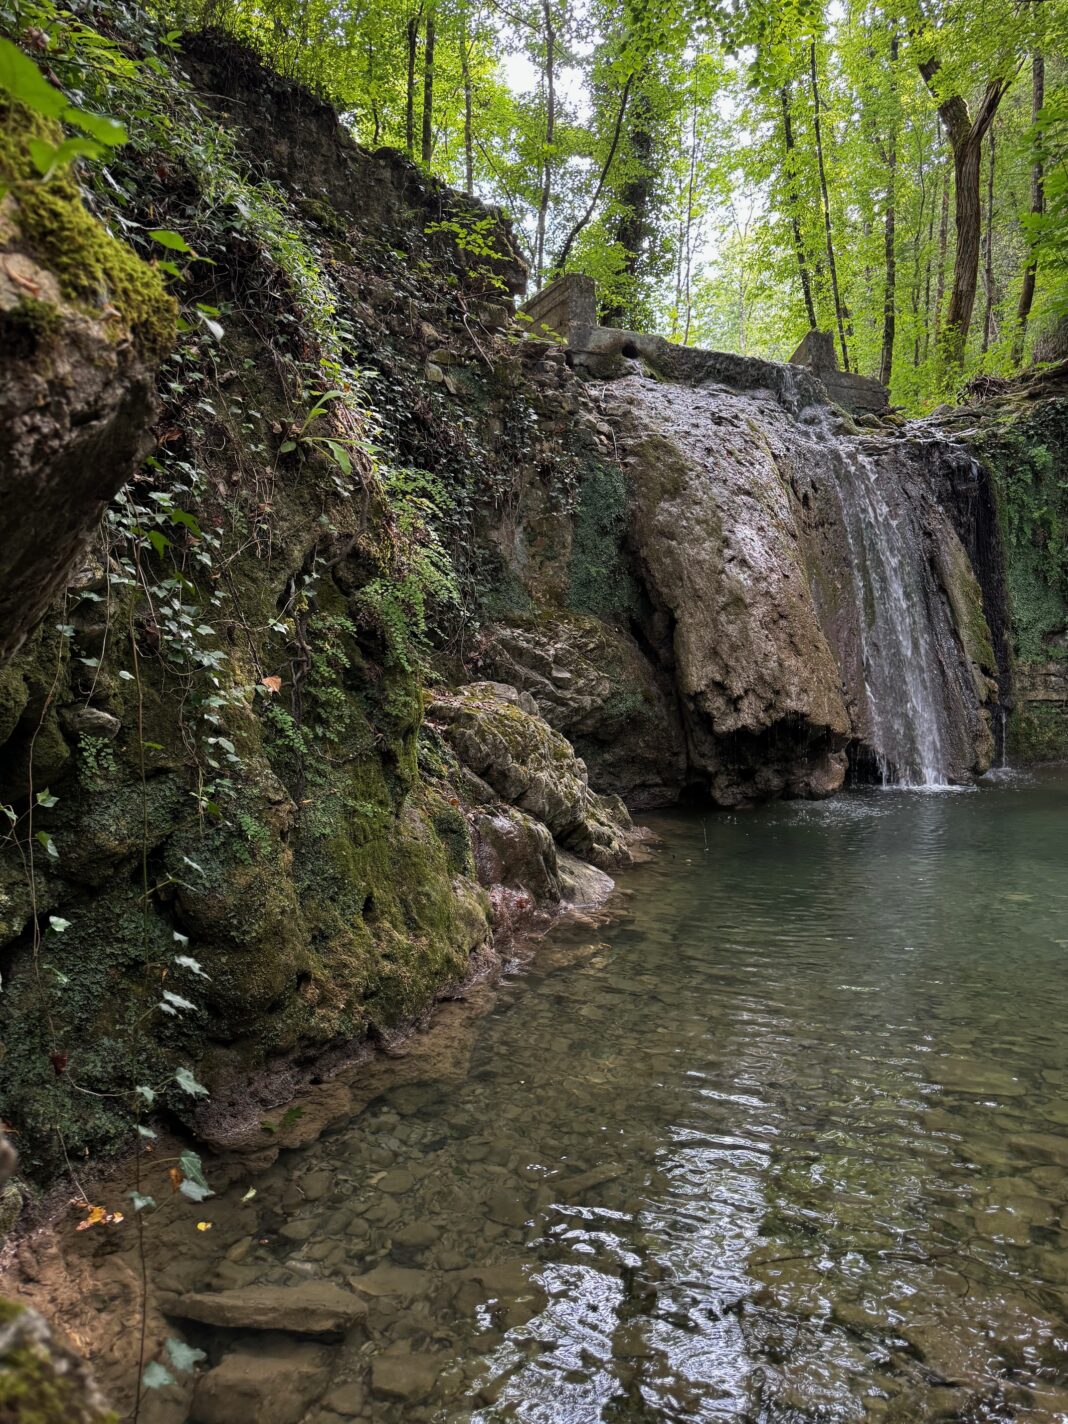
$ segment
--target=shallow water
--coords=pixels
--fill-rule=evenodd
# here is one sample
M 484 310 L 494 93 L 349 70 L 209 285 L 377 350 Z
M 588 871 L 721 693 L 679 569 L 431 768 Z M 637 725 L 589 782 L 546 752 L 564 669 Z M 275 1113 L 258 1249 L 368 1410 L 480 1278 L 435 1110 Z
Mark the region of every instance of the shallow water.
M 1068 774 L 1050 772 L 944 795 L 873 790 L 739 814 L 674 814 L 653 821 L 664 842 L 656 860 L 622 879 L 632 895 L 623 921 L 596 932 L 557 931 L 552 952 L 504 986 L 461 1061 L 437 1080 L 391 1087 L 342 1130 L 282 1159 L 260 1180 L 240 1258 L 243 1277 L 287 1283 L 318 1274 L 371 1292 L 370 1340 L 355 1337 L 335 1352 L 346 1417 L 379 1422 L 528 1420 L 529 1424 L 657 1421 L 1066 1420 L 1068 1403 Z M 399 1399 L 372 1391 L 371 1363 L 386 1353 Z M 308 1421 L 339 1417 L 316 1405 Z

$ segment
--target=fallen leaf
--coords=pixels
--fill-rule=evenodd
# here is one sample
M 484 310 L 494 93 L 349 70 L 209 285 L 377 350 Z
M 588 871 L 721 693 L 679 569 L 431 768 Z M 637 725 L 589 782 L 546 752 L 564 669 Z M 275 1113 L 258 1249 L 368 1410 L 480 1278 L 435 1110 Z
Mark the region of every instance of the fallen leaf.
M 207 1231 L 212 1229 L 213 1223 L 209 1221 L 198 1221 L 196 1225 L 197 1231 Z
M 264 676 L 261 680 L 261 685 L 265 687 L 270 694 L 277 694 L 281 691 L 282 680 L 280 676 L 269 675 L 271 676 Z

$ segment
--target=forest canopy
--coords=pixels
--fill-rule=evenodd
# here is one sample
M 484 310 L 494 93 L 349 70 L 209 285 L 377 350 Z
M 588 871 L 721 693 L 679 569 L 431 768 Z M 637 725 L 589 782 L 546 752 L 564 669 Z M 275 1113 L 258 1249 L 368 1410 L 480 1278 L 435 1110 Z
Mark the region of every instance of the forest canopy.
M 915 410 L 933 404 L 974 374 L 1008 375 L 1031 360 L 1063 355 L 1068 307 L 1068 7 L 1063 0 L 937 0 L 890 4 L 826 0 L 444 0 L 191 0 L 153 10 L 164 29 L 223 28 L 256 50 L 278 74 L 307 85 L 336 106 L 361 143 L 396 147 L 453 185 L 500 205 L 512 217 L 535 287 L 564 271 L 583 271 L 597 280 L 604 323 L 659 332 L 677 341 L 784 360 L 813 325 L 833 333 L 840 366 L 883 379 L 896 402 Z M 15 0 L 14 29 L 55 32 L 55 5 Z

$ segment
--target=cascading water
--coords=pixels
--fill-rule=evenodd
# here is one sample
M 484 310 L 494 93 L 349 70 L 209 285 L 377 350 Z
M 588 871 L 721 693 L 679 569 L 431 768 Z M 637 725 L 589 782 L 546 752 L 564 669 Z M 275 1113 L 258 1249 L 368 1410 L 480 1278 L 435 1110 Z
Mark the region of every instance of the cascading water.
M 925 540 L 892 465 L 877 467 L 859 440 L 836 441 L 835 482 L 848 544 L 861 645 L 864 690 L 873 751 L 883 783 L 914 787 L 944 787 L 948 780 L 944 730 L 945 708 L 939 674 L 939 647 L 926 599 Z

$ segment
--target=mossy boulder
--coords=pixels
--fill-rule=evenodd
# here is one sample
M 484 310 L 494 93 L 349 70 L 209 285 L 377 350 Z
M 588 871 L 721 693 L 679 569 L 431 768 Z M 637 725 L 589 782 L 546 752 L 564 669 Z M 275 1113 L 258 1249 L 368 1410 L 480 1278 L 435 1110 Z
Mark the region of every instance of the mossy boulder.
M 553 730 L 538 713 L 533 697 L 505 684 L 484 682 L 465 685 L 452 695 L 438 698 L 428 709 L 428 717 L 442 724 L 444 737 L 460 759 L 504 799 L 544 824 L 559 843 L 603 867 L 620 864 L 627 857 L 626 838 L 630 818 L 620 804 L 610 808 L 589 787 L 586 767 L 565 738 Z
M 672 688 L 658 677 L 632 636 L 592 615 L 548 608 L 537 616 L 516 617 L 487 629 L 480 665 L 494 677 L 532 695 L 544 720 L 569 740 L 588 767 L 590 778 L 599 789 L 620 794 L 631 807 L 669 804 L 676 799 L 685 781 L 686 763 L 684 739 Z

